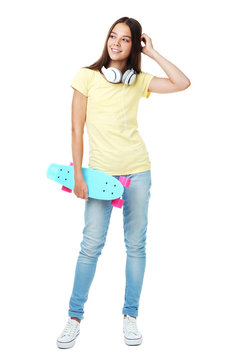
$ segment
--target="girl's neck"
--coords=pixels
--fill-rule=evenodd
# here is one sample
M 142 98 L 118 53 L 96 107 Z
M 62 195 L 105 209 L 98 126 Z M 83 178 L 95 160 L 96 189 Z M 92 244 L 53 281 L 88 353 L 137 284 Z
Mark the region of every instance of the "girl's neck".
M 107 66 L 110 67 L 114 67 L 118 68 L 123 74 L 127 69 L 126 61 L 125 63 L 122 63 L 110 61 L 109 65 Z

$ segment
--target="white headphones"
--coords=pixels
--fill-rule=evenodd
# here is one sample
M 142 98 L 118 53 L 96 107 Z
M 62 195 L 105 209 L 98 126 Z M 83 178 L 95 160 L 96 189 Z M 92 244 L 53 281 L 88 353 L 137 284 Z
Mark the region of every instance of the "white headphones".
M 101 70 L 108 81 L 114 83 L 119 83 L 121 82 L 126 85 L 130 85 L 134 82 L 136 77 L 136 73 L 133 68 L 126 70 L 123 75 L 122 73 L 119 69 L 114 67 L 110 67 L 106 69 L 104 65 L 101 69 Z

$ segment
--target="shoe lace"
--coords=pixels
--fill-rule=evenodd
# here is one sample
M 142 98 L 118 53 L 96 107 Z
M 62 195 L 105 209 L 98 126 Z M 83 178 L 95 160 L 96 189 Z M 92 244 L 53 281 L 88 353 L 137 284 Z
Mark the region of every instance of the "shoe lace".
M 137 329 L 136 319 L 134 318 L 128 317 L 127 324 L 127 328 L 129 332 L 132 332 L 136 334 L 138 333 L 138 327 Z
M 75 332 L 78 325 L 76 321 L 76 323 L 71 321 L 70 319 L 69 319 L 62 333 L 62 336 L 69 335 L 71 336 L 74 335 L 74 331 Z

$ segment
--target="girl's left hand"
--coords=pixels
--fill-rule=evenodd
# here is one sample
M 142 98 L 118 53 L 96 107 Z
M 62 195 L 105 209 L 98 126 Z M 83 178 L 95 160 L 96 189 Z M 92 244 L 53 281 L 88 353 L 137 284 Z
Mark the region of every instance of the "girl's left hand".
M 141 41 L 143 41 L 145 45 L 146 46 L 142 47 L 142 50 L 141 50 L 145 55 L 150 56 L 151 56 L 153 49 L 154 51 L 151 38 L 147 35 L 143 33 L 141 36 Z

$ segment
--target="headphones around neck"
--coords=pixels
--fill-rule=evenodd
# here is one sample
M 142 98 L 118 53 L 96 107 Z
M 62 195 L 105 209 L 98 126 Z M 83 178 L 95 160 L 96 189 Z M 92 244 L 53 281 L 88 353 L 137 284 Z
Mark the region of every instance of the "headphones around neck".
M 136 77 L 136 73 L 133 68 L 126 70 L 123 75 L 122 73 L 119 69 L 114 67 L 110 67 L 106 69 L 105 66 L 102 66 L 101 70 L 108 81 L 114 83 L 119 83 L 121 82 L 126 85 L 130 85 L 134 82 Z

